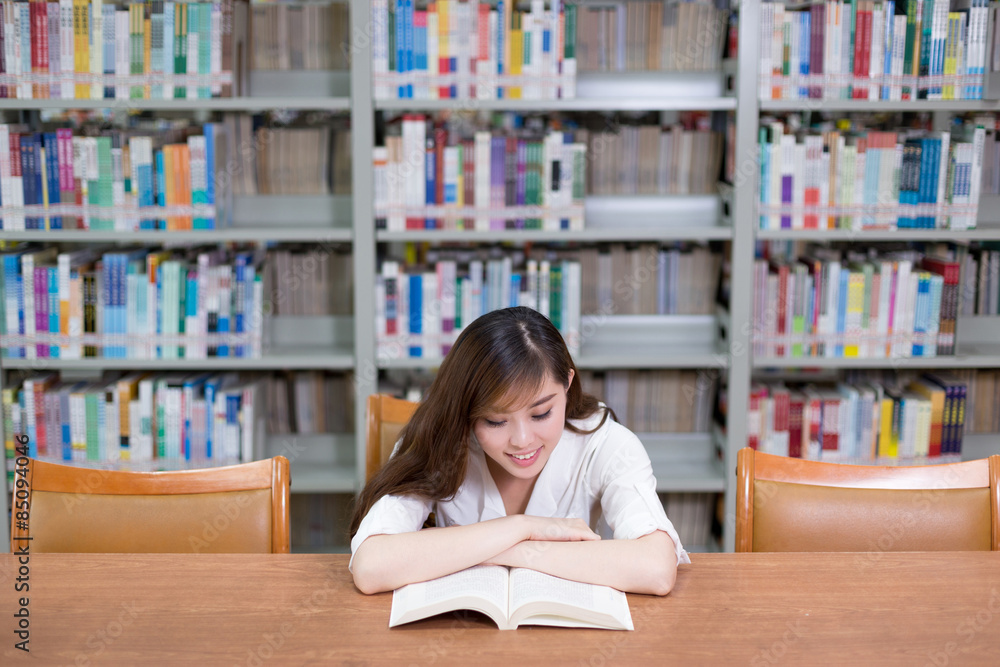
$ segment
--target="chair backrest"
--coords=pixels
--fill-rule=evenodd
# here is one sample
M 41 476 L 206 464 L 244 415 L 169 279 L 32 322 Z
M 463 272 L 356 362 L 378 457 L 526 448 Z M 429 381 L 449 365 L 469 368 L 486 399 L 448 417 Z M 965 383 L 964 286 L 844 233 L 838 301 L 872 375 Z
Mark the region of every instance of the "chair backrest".
M 160 472 L 129 472 L 67 466 L 28 459 L 26 497 L 15 486 L 11 530 L 12 546 L 29 544 L 31 552 L 94 553 L 290 553 L 289 491 L 290 487 L 289 462 L 284 456 L 218 468 Z M 16 512 L 19 500 L 27 500 L 27 520 Z M 31 537 L 30 543 L 17 539 Z
M 388 459 L 403 427 L 409 421 L 417 407 L 418 403 L 397 398 L 383 394 L 373 394 L 368 397 L 367 404 L 366 478 L 366 483 Z
M 879 552 L 883 551 L 984 550 L 1000 551 L 1000 456 L 958 463 L 921 466 L 865 466 L 803 460 L 757 452 L 748 447 L 738 452 L 736 552 L 785 551 L 842 551 Z

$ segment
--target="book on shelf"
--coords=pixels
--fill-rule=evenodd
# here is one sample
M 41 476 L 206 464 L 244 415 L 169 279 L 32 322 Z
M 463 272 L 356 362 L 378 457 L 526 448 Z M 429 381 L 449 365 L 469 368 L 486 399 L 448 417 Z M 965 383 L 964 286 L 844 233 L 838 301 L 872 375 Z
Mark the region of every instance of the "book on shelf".
M 389 626 L 394 627 L 450 611 L 473 610 L 484 614 L 493 620 L 501 630 L 515 629 L 522 625 L 536 625 L 624 630 L 634 630 L 626 595 L 610 587 L 570 581 L 525 568 L 510 568 L 493 565 L 480 565 L 432 580 L 408 585 L 394 591 Z
M 621 423 L 636 433 L 704 433 L 710 431 L 717 379 L 700 376 L 699 371 L 674 369 L 640 370 L 612 370 L 602 371 L 580 370 L 583 390 L 601 399 L 615 411 Z
M 263 389 L 259 380 L 241 380 L 236 373 L 112 373 L 92 381 L 62 380 L 56 372 L 27 377 L 20 386 L 6 386 L 2 394 L 6 434 L 23 433 L 29 438 L 29 456 L 46 460 L 96 466 L 129 466 L 137 470 L 168 469 L 193 465 L 220 465 L 257 460 L 263 453 Z M 8 449 L 8 458 L 14 453 L 12 444 Z
M 626 71 L 714 71 L 720 69 L 729 12 L 708 2 L 660 3 L 628 0 L 603 2 L 595 5 L 582 4 L 577 13 L 577 32 L 576 51 L 579 71 L 621 72 Z
M 976 227 L 981 186 L 986 130 L 981 127 L 972 128 L 965 142 L 948 132 L 877 131 L 843 132 L 836 130 L 807 133 L 801 141 L 786 131 L 783 123 L 775 120 L 760 128 L 760 229 L 848 229 L 857 231 L 914 228 L 923 229 L 968 229 Z
M 374 0 L 371 4 L 373 92 L 375 99 L 551 99 L 575 97 L 577 24 L 578 6 L 556 3 L 546 10 L 544 0 L 532 0 L 526 12 L 510 2 L 491 3 L 474 1 L 438 0 L 421 9 L 404 0 Z
M 939 100 L 975 100 L 984 98 L 984 73 L 996 69 L 997 46 L 996 39 L 997 3 L 984 0 L 854 0 L 811 4 L 807 9 L 794 9 L 777 2 L 761 3 L 761 30 L 759 96 L 761 100 L 778 99 Z
M 526 306 L 539 311 L 550 319 L 563 336 L 572 354 L 578 353 L 580 344 L 580 296 L 581 270 L 579 261 L 544 255 L 540 259 L 509 256 L 482 258 L 473 253 L 452 253 L 442 249 L 426 268 L 403 265 L 394 260 L 383 261 L 376 283 L 376 343 L 378 356 L 386 359 L 411 358 L 439 359 L 445 355 L 465 326 L 486 312 L 512 306 Z
M 583 206 L 586 164 L 586 145 L 570 140 L 570 134 L 551 128 L 543 131 L 523 129 L 513 132 L 477 125 L 473 129 L 446 122 L 439 122 L 422 114 L 404 114 L 397 130 L 385 137 L 385 145 L 374 148 L 374 203 L 377 226 L 390 231 L 435 229 L 488 231 L 510 229 L 579 230 L 583 228 Z
M 346 70 L 348 66 L 348 48 L 350 29 L 348 2 L 331 2 L 327 4 L 279 4 L 251 3 L 252 31 L 250 48 L 252 70 L 276 70 L 285 71 L 308 70 Z
M 75 135 L 69 127 L 50 132 L 19 133 L 14 126 L 0 123 L 0 227 L 4 230 L 84 230 L 115 231 L 212 229 L 229 225 L 232 204 L 227 180 L 215 178 L 226 167 L 228 141 L 222 124 L 204 123 L 198 135 L 189 130 L 176 140 L 174 131 L 144 137 L 132 129 L 101 131 L 100 136 Z
M 165 0 L 141 3 L 104 4 L 98 0 L 21 1 L 4 0 L 2 32 L 4 55 L 0 60 L 0 97 L 22 99 L 114 99 L 116 105 L 128 106 L 130 100 L 229 97 L 248 94 L 248 3 L 243 0 L 221 0 L 217 2 L 176 2 Z
M 855 374 L 836 384 L 816 383 L 788 386 L 780 382 L 762 382 L 753 384 L 748 417 L 748 446 L 769 453 L 806 459 L 851 463 L 878 463 L 885 464 L 960 460 L 963 436 L 967 426 L 966 412 L 973 411 L 968 390 L 972 382 L 951 372 L 934 372 L 879 379 L 876 374 Z M 993 407 L 995 396 L 984 391 L 983 402 Z
M 148 248 L 117 252 L 104 246 L 59 253 L 57 248 L 29 245 L 0 254 L 4 274 L 0 280 L 5 314 L 0 331 L 0 355 L 12 358 L 55 358 L 69 360 L 95 357 L 128 359 L 203 359 L 211 357 L 261 357 L 264 330 L 262 275 L 268 268 L 262 255 L 246 252 L 228 252 L 197 247 L 158 251 Z
M 222 123 L 233 142 L 232 158 L 227 164 L 227 174 L 232 183 L 233 193 L 239 195 L 349 195 L 351 191 L 351 134 L 348 119 L 333 114 L 321 115 L 315 112 L 299 115 L 282 112 L 280 124 L 273 114 L 224 113 Z

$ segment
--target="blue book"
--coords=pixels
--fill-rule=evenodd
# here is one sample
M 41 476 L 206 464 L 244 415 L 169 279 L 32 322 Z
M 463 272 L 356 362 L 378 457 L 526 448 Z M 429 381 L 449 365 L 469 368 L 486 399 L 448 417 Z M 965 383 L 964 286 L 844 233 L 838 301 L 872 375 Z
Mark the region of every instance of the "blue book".
M 219 333 L 230 333 L 231 319 L 231 299 L 230 303 L 226 304 L 218 314 L 216 331 Z M 217 356 L 222 357 L 230 357 L 230 350 L 228 344 L 221 344 L 217 346 Z M 232 280 L 232 274 L 231 272 L 228 279 Z
M 931 173 L 928 186 L 929 187 L 928 198 L 930 203 L 937 205 L 937 197 L 938 185 L 940 174 L 940 162 L 942 142 L 940 138 L 935 138 L 931 140 Z M 938 226 L 938 222 L 937 215 L 928 216 L 927 227 L 932 229 Z
M 32 170 L 35 203 L 40 206 L 45 203 L 44 198 L 45 188 L 47 184 L 46 167 L 43 157 L 42 145 L 42 137 L 41 133 L 37 133 L 31 137 L 30 149 L 31 151 L 30 162 Z M 40 216 L 36 218 L 37 229 L 50 229 L 45 225 L 48 221 L 46 217 Z
M 253 259 L 248 253 L 240 253 L 235 256 L 235 309 L 233 315 L 234 333 L 241 334 L 246 333 L 246 294 L 248 289 L 252 289 L 252 284 L 248 287 L 246 275 L 248 263 Z M 247 347 L 243 344 L 234 346 L 234 357 L 246 357 Z
M 189 270 L 185 278 L 185 285 L 182 287 L 186 290 L 184 305 L 185 303 L 185 310 L 183 314 L 184 319 L 197 316 L 198 296 L 198 278 L 196 270 Z M 190 356 L 186 353 L 185 356 Z
M 226 418 L 226 424 L 232 426 L 236 426 L 237 432 L 239 428 L 239 417 L 241 409 L 242 395 L 242 391 L 237 389 L 233 389 L 225 392 Z M 240 454 L 239 445 L 239 438 L 237 438 L 236 444 L 237 448 L 234 453 L 238 459 Z M 252 427 L 248 424 L 248 428 Z
M 35 180 L 33 174 L 33 166 L 31 163 L 33 156 L 33 152 L 31 149 L 31 139 L 30 135 L 24 135 L 20 137 L 20 157 L 21 165 L 23 197 L 25 206 L 29 206 L 35 204 L 35 195 L 34 188 Z M 32 216 L 25 217 L 25 228 L 31 230 L 38 229 L 38 222 L 36 217 Z
M 844 355 L 843 337 L 845 332 L 846 313 L 848 298 L 848 288 L 850 271 L 842 267 L 839 273 L 839 287 L 837 307 L 836 326 L 837 337 L 834 356 L 841 359 Z
M 77 391 L 79 387 L 86 383 L 81 382 L 72 387 L 65 385 L 60 388 L 58 396 L 60 415 L 60 431 L 61 455 L 63 461 L 72 461 L 72 443 L 71 439 L 70 414 L 69 398 L 72 391 Z
M 436 205 L 436 192 L 437 184 L 436 177 L 437 171 L 435 143 L 433 137 L 428 137 L 426 141 L 427 147 L 425 161 L 425 203 L 428 205 Z M 425 229 L 435 229 L 437 225 L 435 217 L 425 217 Z
M 110 75 L 115 75 L 115 46 L 116 40 L 125 37 L 116 35 L 115 27 L 115 15 L 116 9 L 115 5 L 110 3 L 102 5 L 103 27 L 103 35 L 101 36 L 103 48 L 103 74 Z M 115 86 L 106 84 L 103 89 L 104 99 L 115 99 Z
M 6 332 L 12 334 L 25 334 L 24 311 L 23 280 L 21 273 L 21 251 L 15 251 L 3 255 L 4 289 L 4 297 Z M 5 348 L 5 356 L 13 358 L 21 358 L 25 356 L 24 346 L 10 346 Z
M 184 459 L 190 461 L 193 457 L 197 460 L 205 457 L 205 452 L 195 452 L 192 457 L 192 432 L 195 425 L 192 420 L 194 402 L 204 396 L 206 382 L 211 377 L 211 373 L 201 373 L 184 377 L 182 386 L 183 406 L 183 435 L 182 442 Z
M 925 344 L 922 334 L 926 333 L 929 327 L 930 303 L 929 304 L 930 274 L 926 272 L 919 272 L 918 277 L 918 287 L 914 309 L 914 340 L 911 351 L 911 356 L 917 357 L 924 356 Z
M 422 357 L 422 342 L 423 292 L 422 275 L 418 273 L 407 275 L 408 283 L 409 319 L 409 332 L 410 338 L 409 357 Z
M 396 5 L 395 16 L 395 38 L 396 56 L 395 61 L 398 73 L 402 75 L 406 74 L 406 64 L 405 49 L 406 41 L 405 34 L 406 30 L 405 9 L 405 4 L 406 0 L 395 0 Z M 400 83 L 397 90 L 398 98 L 403 99 L 407 97 L 407 87 L 404 83 Z
M 164 168 L 164 156 L 162 150 L 157 150 L 154 157 L 156 176 L 156 205 L 162 207 L 166 206 L 165 195 L 166 186 Z M 165 217 L 157 220 L 157 228 L 161 230 L 165 230 L 167 226 Z
M 218 136 L 218 131 L 216 123 L 206 123 L 203 128 L 203 133 L 205 137 L 206 151 L 206 162 L 207 186 L 205 190 L 205 204 L 214 207 L 216 203 L 215 184 L 215 165 Z M 207 220 L 210 229 L 228 226 L 228 221 L 222 220 L 220 213 L 216 209 L 214 217 Z
M 60 311 L 58 270 L 53 266 L 48 268 L 49 332 L 56 334 L 60 333 L 60 326 L 61 322 Z M 49 347 L 49 356 L 55 358 L 60 358 L 60 345 L 52 343 Z
M 48 201 L 50 205 L 61 203 L 59 175 L 57 136 L 55 132 L 48 132 L 43 135 L 45 171 L 48 194 Z M 63 229 L 63 222 L 61 216 L 50 216 L 50 229 Z
M 406 60 L 406 71 L 411 74 L 414 70 L 414 46 L 413 42 L 414 32 L 414 19 L 413 21 L 414 7 L 413 0 L 405 0 L 405 46 L 404 53 Z M 406 87 L 406 98 L 414 98 L 414 86 L 411 80 Z
M 884 65 L 882 74 L 887 77 L 892 74 L 892 49 L 894 41 L 894 28 L 895 0 L 887 0 L 885 3 L 885 38 L 883 42 L 884 51 L 883 58 Z M 879 98 L 887 101 L 890 97 L 890 85 L 882 85 Z
M 928 137 L 920 139 L 921 147 L 918 184 L 917 193 L 917 203 L 924 204 L 930 202 L 930 191 L 931 185 L 930 180 L 932 173 L 932 152 L 931 141 Z M 929 227 L 928 223 L 931 218 L 925 214 L 917 215 L 916 227 L 921 228 Z
M 805 11 L 798 14 L 800 17 L 800 33 L 799 44 L 800 42 L 799 56 L 800 64 L 799 73 L 806 76 L 810 74 L 810 54 L 811 12 Z M 799 87 L 799 97 L 804 99 L 809 97 L 809 90 L 808 86 L 803 85 Z
M 497 12 L 498 16 L 496 42 L 497 51 L 496 55 L 497 69 L 497 74 L 502 76 L 506 73 L 505 68 L 506 64 L 504 59 L 506 35 L 505 32 L 506 28 L 504 20 L 505 12 L 505 0 L 499 0 L 497 4 Z M 501 77 L 497 87 L 497 99 L 504 99 L 504 88 Z M 543 51 L 545 50 L 543 45 Z

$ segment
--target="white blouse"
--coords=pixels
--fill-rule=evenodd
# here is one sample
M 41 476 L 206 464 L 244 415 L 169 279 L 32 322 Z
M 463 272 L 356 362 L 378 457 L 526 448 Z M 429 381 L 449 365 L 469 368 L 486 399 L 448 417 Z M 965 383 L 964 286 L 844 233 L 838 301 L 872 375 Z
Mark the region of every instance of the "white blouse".
M 657 530 L 665 531 L 673 540 L 679 564 L 691 562 L 656 493 L 656 482 L 648 455 L 637 436 L 609 416 L 604 424 L 592 434 L 578 434 L 566 429 L 538 477 L 525 511 L 527 515 L 556 518 L 580 518 L 604 539 L 636 539 Z M 485 454 L 473 437 L 464 481 L 452 500 L 434 502 L 416 497 L 387 495 L 378 500 L 363 519 L 351 543 L 352 557 L 364 540 L 373 535 L 419 531 L 432 510 L 440 527 L 470 524 L 506 516 L 501 495 L 487 467 Z M 600 410 L 589 418 L 570 422 L 583 430 L 593 429 L 599 422 L 604 410 Z

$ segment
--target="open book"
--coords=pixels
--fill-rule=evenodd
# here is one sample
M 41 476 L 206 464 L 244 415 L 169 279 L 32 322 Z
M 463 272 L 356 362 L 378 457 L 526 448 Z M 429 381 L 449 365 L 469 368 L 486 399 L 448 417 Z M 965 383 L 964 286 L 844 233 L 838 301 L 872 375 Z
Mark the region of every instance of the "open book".
M 393 627 L 446 612 L 467 609 L 484 613 L 496 622 L 500 629 L 514 629 L 521 625 L 539 625 L 634 630 L 625 593 L 609 587 L 570 581 L 528 569 L 489 565 L 479 565 L 444 577 L 399 588 L 394 592 L 389 626 Z

